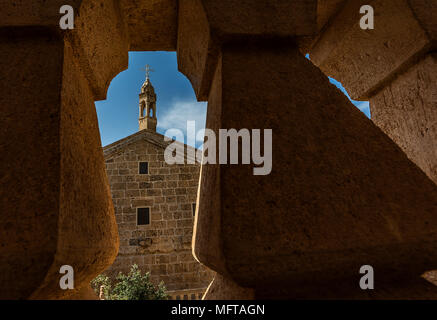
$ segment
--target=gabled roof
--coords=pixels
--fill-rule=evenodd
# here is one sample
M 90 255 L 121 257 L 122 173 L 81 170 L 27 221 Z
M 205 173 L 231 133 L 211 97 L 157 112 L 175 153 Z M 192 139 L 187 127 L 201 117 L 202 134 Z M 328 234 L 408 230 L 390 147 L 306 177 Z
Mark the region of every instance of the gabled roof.
M 136 142 L 140 141 L 144 141 L 151 144 L 163 149 L 166 149 L 169 144 L 176 143 L 177 145 L 184 146 L 184 155 L 185 159 L 196 160 L 191 157 L 192 151 L 188 157 L 187 150 L 194 150 L 194 154 L 197 150 L 197 149 L 175 140 L 166 141 L 164 140 L 165 136 L 154 131 L 145 129 L 119 140 L 115 142 L 104 147 L 103 148 L 104 157 L 106 158 L 114 155 L 123 152 L 126 147 Z

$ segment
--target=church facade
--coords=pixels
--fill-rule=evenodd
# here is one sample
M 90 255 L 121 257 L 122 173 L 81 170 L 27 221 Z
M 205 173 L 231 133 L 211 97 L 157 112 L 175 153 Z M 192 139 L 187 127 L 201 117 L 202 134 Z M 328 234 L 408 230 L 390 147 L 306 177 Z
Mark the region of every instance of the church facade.
M 119 253 L 114 263 L 105 273 L 114 278 L 120 271 L 127 274 L 132 264 L 137 264 L 143 272 L 150 272 L 152 281 L 156 284 L 163 281 L 171 299 L 200 299 L 213 277 L 213 273 L 194 259 L 192 254 L 191 245 L 196 205 L 196 201 L 200 167 L 199 163 L 168 165 L 164 159 L 164 151 L 170 142 L 164 141 L 164 136 L 156 132 L 157 119 L 156 112 L 156 94 L 148 76 L 141 89 L 139 109 L 139 132 L 104 147 L 104 154 L 119 233 L 120 241 Z M 191 147 L 185 145 L 186 150 Z

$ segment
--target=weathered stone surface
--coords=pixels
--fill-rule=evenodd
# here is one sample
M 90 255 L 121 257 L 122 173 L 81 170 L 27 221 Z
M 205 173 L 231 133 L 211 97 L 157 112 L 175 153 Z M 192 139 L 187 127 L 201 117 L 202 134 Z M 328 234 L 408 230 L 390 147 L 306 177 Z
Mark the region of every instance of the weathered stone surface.
M 128 27 L 130 40 L 130 50 L 137 51 L 176 51 L 177 29 L 177 14 L 178 0 L 121 0 L 120 4 Z
M 207 0 L 186 0 L 179 3 L 178 48 L 178 69 L 187 76 L 191 82 L 199 101 L 207 101 L 212 79 L 217 62 L 219 49 L 222 43 L 239 40 L 246 37 L 262 37 L 266 39 L 274 37 L 282 37 L 289 40 L 293 37 L 314 34 L 317 30 L 317 0 L 304 0 L 294 1 L 282 0 L 268 1 L 232 0 L 219 1 Z
M 1 152 L 15 158 L 3 159 L 1 171 L 1 189 L 5 194 L 1 199 L 1 273 L 0 297 L 12 299 L 56 299 L 73 297 L 77 298 L 86 291 L 90 281 L 114 260 L 118 249 L 118 237 L 104 164 L 95 109 L 93 101 L 104 96 L 112 76 L 123 68 L 123 61 L 127 63 L 127 48 L 115 40 L 123 38 L 116 30 L 115 2 L 83 1 L 81 9 L 76 12 L 81 18 L 75 19 L 78 24 L 73 31 L 61 32 L 47 24 L 39 25 L 39 20 L 26 15 L 26 9 L 22 12 L 32 26 L 22 27 L 19 18 L 14 26 L 2 28 L 0 36 L 1 45 L 2 93 L 1 104 L 6 116 L 2 118 Z M 62 265 L 71 265 L 75 273 L 75 290 L 61 290 L 59 286 L 59 270 Z M 42 3 L 34 1 L 28 7 L 39 9 L 37 17 L 42 19 L 44 10 Z M 19 11 L 6 11 L 12 18 Z M 105 24 L 108 29 L 103 29 L 97 24 Z M 59 6 L 55 11 L 59 22 Z M 18 8 L 25 3 L 17 2 Z
M 219 44 L 211 39 L 211 33 L 209 23 L 205 12 L 200 1 L 194 0 L 189 0 L 180 3 L 179 7 L 178 34 L 178 46 L 177 50 L 178 66 L 179 71 L 186 75 L 192 84 L 198 100 L 203 101 L 207 100 L 214 70 L 219 51 Z
M 66 37 L 71 41 L 74 54 L 80 65 L 81 70 L 87 79 L 95 100 L 101 100 L 106 99 L 106 93 L 112 79 L 120 72 L 127 68 L 128 64 L 128 57 L 129 43 L 128 39 L 127 28 L 121 15 L 118 0 L 84 0 L 80 8 L 80 11 L 76 11 L 75 28 L 72 32 L 66 32 Z
M 407 0 L 416 18 L 421 25 L 424 30 L 426 30 L 428 36 L 433 42 L 433 47 L 435 50 L 437 43 L 436 45 L 437 37 L 437 22 L 436 18 L 437 10 L 437 3 L 432 0 Z
M 2 39 L 3 52 L 2 83 L 15 86 L 17 90 L 0 90 L 11 95 L 3 94 L 1 104 L 8 115 L 3 118 L 2 154 L 15 157 L 3 160 L 1 188 L 5 194 L 1 199 L 2 256 L 2 271 L 1 298 L 61 298 L 73 293 L 59 289 L 59 268 L 65 264 L 73 266 L 78 290 L 115 258 L 117 247 L 117 234 L 103 162 L 96 116 L 92 96 L 85 79 L 76 66 L 71 47 L 55 35 L 51 37 L 25 34 L 22 38 L 13 40 L 4 35 Z M 23 116 L 27 114 L 32 125 L 24 125 Z M 32 59 L 24 59 L 29 53 L 31 47 Z M 20 69 L 11 69 L 10 65 L 17 65 Z M 49 54 L 53 59 L 46 59 Z M 45 91 L 48 86 L 51 90 Z
M 250 288 L 243 288 L 238 285 L 232 280 L 222 276 L 217 273 L 213 280 L 209 286 L 202 300 L 253 300 L 255 297 L 255 290 Z
M 375 8 L 375 30 L 361 30 L 359 26 L 359 8 L 365 1 L 349 1 L 319 37 L 317 44 L 311 50 L 311 60 L 327 74 L 339 80 L 354 99 L 370 99 L 372 103 L 372 118 L 407 154 L 435 182 L 435 135 L 434 131 L 435 113 L 432 100 L 433 84 L 434 79 L 426 71 L 422 62 L 422 67 L 416 66 L 419 61 L 424 58 L 428 51 L 432 51 L 435 46 L 437 35 L 437 23 L 433 17 L 437 14 L 437 2 L 425 0 L 380 1 L 368 2 Z M 411 74 L 417 71 L 416 75 Z
M 39 289 L 30 296 L 35 299 L 46 298 L 60 298 L 67 297 L 72 292 L 60 290 L 59 285 L 59 268 L 63 265 L 71 265 L 74 269 L 75 283 L 77 290 L 81 290 L 83 285 L 89 287 L 89 282 L 101 271 L 114 260 L 118 250 L 118 236 L 104 164 L 96 113 L 94 108 L 93 97 L 86 80 L 77 67 L 70 45 L 67 41 L 64 51 L 64 60 L 61 97 L 60 137 L 60 173 L 59 186 L 60 190 L 58 224 L 58 232 L 56 254 L 53 258 L 53 263 Z
M 347 3 L 329 26 L 323 33 L 310 51 L 311 60 L 326 74 L 334 78 L 342 83 L 352 98 L 356 100 L 368 100 L 371 96 L 412 64 L 422 55 L 432 48 L 432 39 L 425 29 L 426 23 L 419 23 L 406 0 L 367 1 L 359 0 L 354 0 Z M 375 15 L 375 30 L 361 30 L 359 23 L 361 16 L 358 9 L 364 4 L 369 4 L 374 7 Z M 436 4 L 431 7 L 433 12 L 437 12 Z
M 337 13 L 342 7 L 345 3 L 347 1 L 343 0 L 318 0 L 317 9 L 317 19 L 318 31 L 322 30 L 322 29 L 330 20 L 334 18 Z
M 385 88 L 373 97 L 370 101 L 372 120 L 388 135 L 398 144 L 411 160 L 417 164 L 436 184 L 437 182 L 437 70 L 437 54 L 430 54 L 416 65 L 412 67 L 405 73 L 401 75 Z
M 2 9 L 0 13 L 0 27 L 11 26 L 49 26 L 57 28 L 59 27 L 60 14 L 59 13 L 61 6 L 68 4 L 63 0 L 53 0 L 49 1 L 43 0 L 17 0 L 13 1 L 7 0 L 1 0 L 0 5 Z M 67 3 L 77 12 L 83 0 L 72 0 Z
M 222 248 L 222 232 L 221 195 L 220 166 L 217 164 L 201 165 L 199 184 L 198 199 L 198 214 L 195 219 L 193 235 L 193 254 L 197 260 L 201 262 L 213 270 L 218 271 L 223 275 L 227 274 L 226 260 Z M 216 106 L 220 107 L 222 103 L 221 91 L 217 89 L 212 91 L 208 99 L 209 103 L 207 117 L 206 128 L 212 129 L 216 133 L 220 128 L 221 118 L 220 109 L 214 111 Z M 221 68 L 219 64 L 215 82 L 221 83 Z
M 71 43 L 75 56 L 79 61 L 81 68 L 91 87 L 95 100 L 102 100 L 106 98 L 106 93 L 112 78 L 127 67 L 129 45 L 126 25 L 121 15 L 118 0 L 77 0 L 67 3 L 74 8 L 75 28 L 64 33 Z M 10 1 L 4 0 L 2 4 L 2 10 L 0 14 L 0 27 L 21 27 L 50 28 L 54 32 L 60 32 L 59 23 L 61 15 L 59 11 L 60 7 L 66 4 L 64 0 L 45 1 L 41 0 L 27 1 Z
M 341 278 L 356 282 L 356 275 L 361 265 L 370 264 L 376 267 L 381 275 L 390 275 L 392 265 L 396 265 L 398 274 L 408 269 L 419 277 L 423 270 L 434 268 L 436 247 L 431 239 L 436 236 L 437 188 L 405 155 L 398 147 L 358 110 L 353 106 L 341 92 L 329 83 L 328 79 L 291 45 L 264 42 L 254 45 L 243 44 L 224 46 L 209 99 L 207 127 L 215 130 L 219 128 L 273 128 L 273 172 L 268 176 L 253 176 L 251 165 L 205 165 L 202 169 L 199 215 L 196 226 L 194 250 L 199 260 L 224 276 L 231 275 L 239 286 L 256 288 L 289 286 L 305 278 L 319 284 L 324 278 Z M 253 77 L 253 69 L 263 76 Z M 211 207 L 202 204 L 207 198 Z
M 322 33 L 323 35 L 323 30 L 335 17 L 338 12 L 343 7 L 346 2 L 345 0 L 318 0 L 317 5 L 317 33 L 309 36 L 302 36 L 297 38 L 296 41 L 302 53 L 305 55 L 307 54 L 316 42 Z
M 59 97 L 62 84 L 59 80 L 62 76 L 63 45 L 55 35 L 35 34 L 29 37 L 27 29 L 23 34 L 8 30 L 1 33 L 0 42 L 0 104 L 3 115 L 0 119 L 0 151 L 3 156 L 0 165 L 0 186 L 1 190 L 0 205 L 0 299 L 14 299 L 28 297 L 43 279 L 56 251 L 59 204 L 58 200 L 60 192 L 59 185 L 60 171 L 51 169 L 60 167 L 59 151 L 60 146 L 59 131 L 60 116 Z
M 286 36 L 284 37 L 309 35 L 316 32 L 317 4 L 317 0 L 297 0 L 293 1 L 285 0 L 255 1 L 249 0 L 224 0 L 220 1 L 210 0 L 187 0 L 185 5 L 190 5 L 189 2 L 198 2 L 204 9 L 211 27 L 219 36 L 228 37 L 246 36 L 251 35 Z

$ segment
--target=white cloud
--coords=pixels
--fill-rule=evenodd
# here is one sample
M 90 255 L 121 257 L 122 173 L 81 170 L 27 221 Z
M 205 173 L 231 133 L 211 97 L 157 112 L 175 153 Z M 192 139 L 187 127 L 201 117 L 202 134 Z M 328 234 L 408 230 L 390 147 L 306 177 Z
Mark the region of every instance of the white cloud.
M 158 129 L 163 132 L 169 129 L 177 129 L 182 130 L 186 138 L 187 130 L 187 121 L 195 121 L 196 133 L 200 130 L 205 128 L 206 120 L 207 103 L 194 101 L 182 101 L 174 100 L 170 107 L 163 110 L 159 113 L 158 118 Z

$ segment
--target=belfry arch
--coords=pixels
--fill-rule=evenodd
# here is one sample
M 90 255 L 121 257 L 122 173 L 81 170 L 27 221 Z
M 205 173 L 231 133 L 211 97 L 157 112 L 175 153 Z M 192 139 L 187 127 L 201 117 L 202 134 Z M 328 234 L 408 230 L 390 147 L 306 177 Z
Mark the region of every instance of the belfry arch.
M 360 1 L 354 1 L 350 8 L 344 1 L 275 0 L 248 4 L 237 0 L 214 1 L 200 0 L 72 0 L 76 18 L 74 30 L 62 31 L 58 28 L 60 3 L 31 0 L 41 10 L 35 13 L 28 4 L 6 5 L 2 18 L 0 70 L 7 80 L 2 84 L 0 102 L 9 116 L 0 120 L 0 127 L 7 128 L 0 136 L 5 174 L 1 185 L 8 195 L 1 200 L 0 237 L 0 272 L 3 278 L 0 288 L 0 298 L 61 299 L 90 297 L 89 282 L 116 259 L 118 237 L 101 148 L 94 101 L 105 99 L 108 86 L 115 75 L 127 68 L 128 51 L 177 51 L 179 69 L 191 82 L 199 101 L 208 101 L 207 128 L 273 128 L 273 169 L 271 175 L 264 177 L 253 176 L 246 166 L 207 165 L 202 167 L 192 252 L 200 262 L 217 272 L 206 298 L 391 298 L 436 298 L 436 288 L 419 277 L 422 272 L 436 269 L 437 191 L 433 159 L 423 149 L 420 157 L 413 157 L 408 136 L 417 134 L 417 127 L 390 128 L 383 112 L 394 111 L 383 102 L 384 91 L 391 85 L 402 93 L 406 82 L 416 83 L 416 68 L 426 75 L 427 92 L 433 89 L 431 69 L 436 67 L 433 41 L 437 38 L 428 13 L 437 10 L 429 1 L 424 7 L 413 0 L 403 0 L 395 7 L 397 16 L 405 18 L 413 29 L 404 40 L 416 45 L 410 56 L 397 57 L 399 48 L 384 44 L 384 34 L 373 38 L 375 48 L 385 48 L 382 55 L 365 47 L 368 67 L 364 82 L 354 77 L 360 56 L 353 48 L 364 31 L 354 31 L 356 38 L 335 38 L 341 28 L 356 28 L 355 23 L 341 24 L 342 15 L 358 12 Z M 353 107 L 347 99 L 329 84 L 328 78 L 301 53 L 310 52 L 313 62 L 328 75 L 335 76 L 356 99 L 369 98 L 382 115 L 379 124 L 384 132 Z M 357 285 L 357 270 L 364 264 L 373 264 L 381 277 L 381 291 L 363 292 Z M 74 266 L 76 290 L 64 291 L 59 288 L 59 267 L 66 264 Z M 30 105 L 35 111 L 23 126 L 22 113 Z M 263 114 L 266 105 L 275 106 L 275 113 Z M 347 56 L 351 64 L 339 64 L 340 56 Z M 385 134 L 397 136 L 402 149 Z M 388 5 L 380 8 L 388 16 L 391 12 Z M 389 23 L 384 30 L 392 31 Z M 436 113 L 425 108 L 434 117 Z

